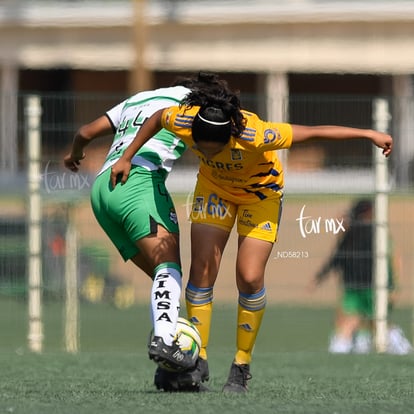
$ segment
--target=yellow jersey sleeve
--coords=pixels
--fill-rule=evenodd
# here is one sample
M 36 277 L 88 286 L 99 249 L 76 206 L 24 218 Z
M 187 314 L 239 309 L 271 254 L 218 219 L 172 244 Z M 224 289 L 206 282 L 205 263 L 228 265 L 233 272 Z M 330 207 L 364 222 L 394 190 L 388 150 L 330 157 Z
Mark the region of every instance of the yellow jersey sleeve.
M 246 126 L 239 140 L 244 141 L 247 146 L 251 146 L 257 149 L 257 151 L 262 152 L 291 148 L 292 143 L 292 128 L 291 124 L 285 123 L 266 122 L 260 119 L 256 114 L 246 111 L 242 111 L 246 121 Z
M 194 118 L 198 112 L 199 108 L 198 106 L 189 108 L 187 107 L 174 106 L 167 108 L 163 111 L 161 119 L 161 123 L 162 127 L 173 133 L 183 141 L 191 148 L 193 146 L 194 142 L 192 138 L 192 123 Z

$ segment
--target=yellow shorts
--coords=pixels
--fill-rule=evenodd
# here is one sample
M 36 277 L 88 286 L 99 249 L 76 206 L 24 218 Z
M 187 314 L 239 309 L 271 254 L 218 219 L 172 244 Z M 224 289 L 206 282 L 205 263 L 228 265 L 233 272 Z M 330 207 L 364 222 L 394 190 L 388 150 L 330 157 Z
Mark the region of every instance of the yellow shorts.
M 259 200 L 255 203 L 243 204 L 238 204 L 227 200 L 198 181 L 194 193 L 190 217 L 192 223 L 206 224 L 221 228 L 230 232 L 234 224 L 237 216 L 237 231 L 239 235 L 258 239 L 274 243 L 277 239 L 278 231 L 282 210 L 282 201 L 283 197 L 281 192 L 275 197 Z

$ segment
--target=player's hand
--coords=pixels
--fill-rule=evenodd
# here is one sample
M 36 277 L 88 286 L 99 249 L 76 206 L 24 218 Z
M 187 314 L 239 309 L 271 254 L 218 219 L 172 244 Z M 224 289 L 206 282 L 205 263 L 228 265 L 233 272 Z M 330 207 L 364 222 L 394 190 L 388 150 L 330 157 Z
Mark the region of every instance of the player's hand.
M 71 153 L 65 156 L 63 161 L 66 168 L 67 168 L 73 172 L 78 172 L 79 168 L 80 162 L 85 156 L 85 154 L 83 153 L 79 155 L 75 155 Z
M 131 167 L 131 162 L 122 157 L 112 166 L 111 171 L 110 179 L 112 186 L 112 188 L 115 188 L 116 184 L 120 182 L 120 183 L 124 185 L 128 178 Z
M 372 139 L 375 144 L 376 145 L 383 150 L 382 152 L 385 157 L 388 157 L 391 153 L 392 152 L 393 140 L 391 136 L 387 134 L 375 131 L 373 136 Z

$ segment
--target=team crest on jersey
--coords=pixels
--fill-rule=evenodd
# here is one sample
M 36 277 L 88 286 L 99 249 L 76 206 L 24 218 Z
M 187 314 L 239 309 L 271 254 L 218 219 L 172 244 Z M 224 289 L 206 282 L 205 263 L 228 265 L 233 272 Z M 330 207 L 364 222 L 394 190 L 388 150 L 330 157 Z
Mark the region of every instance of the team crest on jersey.
M 193 204 L 193 212 L 202 212 L 203 210 L 204 201 L 204 197 L 199 196 L 201 197 L 196 197 Z
M 266 144 L 274 142 L 276 140 L 280 140 L 281 138 L 281 136 L 279 130 L 275 129 L 266 129 L 264 133 L 264 143 Z
M 242 154 L 240 150 L 238 149 L 231 149 L 231 157 L 232 161 L 238 161 L 242 160 Z
M 175 210 L 170 210 L 169 217 L 171 221 L 175 224 L 179 224 L 178 223 L 177 215 Z

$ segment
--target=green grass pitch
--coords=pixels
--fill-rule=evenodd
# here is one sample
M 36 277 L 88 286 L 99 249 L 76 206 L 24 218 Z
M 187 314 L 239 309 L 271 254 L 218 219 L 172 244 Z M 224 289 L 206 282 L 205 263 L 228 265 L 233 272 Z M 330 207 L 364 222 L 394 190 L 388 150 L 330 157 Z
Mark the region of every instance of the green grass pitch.
M 234 351 L 235 307 L 219 304 L 215 307 L 209 351 L 210 383 L 211 392 L 196 394 L 187 393 L 173 394 L 157 392 L 152 384 L 155 364 L 147 358 L 146 341 L 150 327 L 148 306 L 119 310 L 108 304 L 99 305 L 81 304 L 80 352 L 76 356 L 63 352 L 63 312 L 58 303 L 46 303 L 43 310 L 45 326 L 44 352 L 40 355 L 28 353 L 25 339 L 27 327 L 25 301 L 0 299 L 0 413 L 60 414 L 85 413 L 107 413 L 188 412 L 200 414 L 254 413 L 353 414 L 410 413 L 414 406 L 414 356 L 366 355 L 330 355 L 325 351 L 333 316 L 333 309 L 309 309 L 278 307 L 268 307 L 257 343 L 251 368 L 253 378 L 250 382 L 250 392 L 246 395 L 227 395 L 220 392 L 226 378 Z M 395 320 L 408 331 L 410 316 L 409 311 L 397 311 Z

